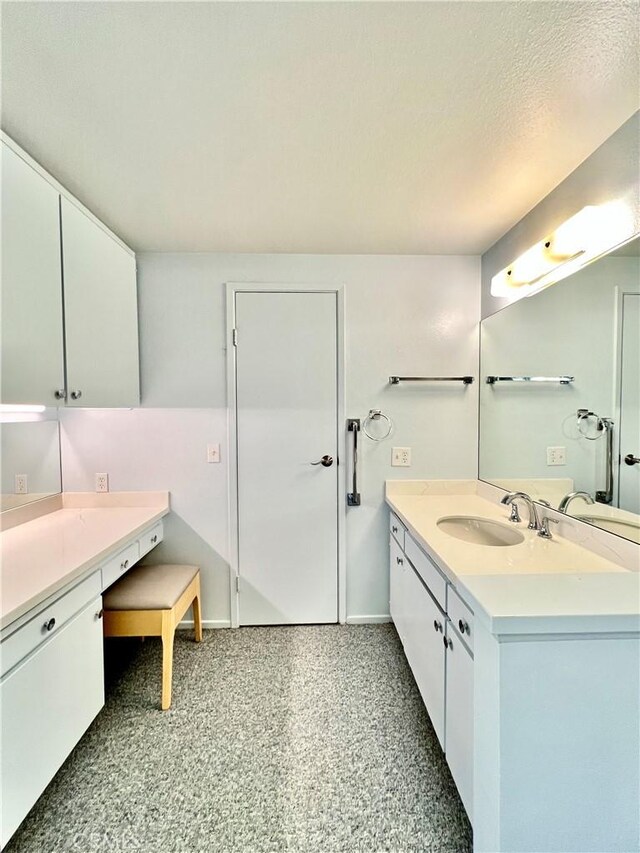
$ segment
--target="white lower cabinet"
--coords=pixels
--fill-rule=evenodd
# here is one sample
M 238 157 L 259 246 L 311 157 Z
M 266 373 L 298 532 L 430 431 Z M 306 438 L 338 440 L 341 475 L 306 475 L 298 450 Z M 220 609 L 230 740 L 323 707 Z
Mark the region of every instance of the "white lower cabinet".
M 0 683 L 0 710 L 2 754 L 0 760 L 0 779 L 2 804 L 1 843 L 5 845 L 104 704 L 104 692 L 101 599 L 98 595 L 4 677 Z
M 446 678 L 446 740 L 445 747 L 446 759 L 466 810 L 471 819 L 472 814 L 473 792 L 473 698 L 474 666 L 471 654 L 462 641 L 450 622 L 447 622 Z
M 454 625 L 459 623 L 470 646 L 473 635 L 473 614 L 435 565 L 406 531 L 403 551 L 394 537 L 390 536 L 390 613 L 404 647 L 404 651 L 469 818 L 473 819 L 474 660 L 471 652 Z M 443 609 L 445 602 L 450 616 L 456 620 L 454 624 Z M 430 588 L 427 578 L 435 580 L 434 589 Z

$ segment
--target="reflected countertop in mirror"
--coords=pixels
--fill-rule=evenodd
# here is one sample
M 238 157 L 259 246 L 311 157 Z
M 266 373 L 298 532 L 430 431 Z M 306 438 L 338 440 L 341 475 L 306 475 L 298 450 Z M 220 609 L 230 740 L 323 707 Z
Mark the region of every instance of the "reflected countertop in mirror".
M 567 506 L 568 514 L 636 542 L 640 541 L 640 463 L 632 462 L 640 453 L 640 238 L 631 242 L 563 280 L 484 319 L 481 328 L 479 476 L 483 480 L 510 490 L 521 490 L 558 508 L 569 493 L 585 492 L 588 497 L 576 496 Z M 524 377 L 534 378 L 540 381 L 507 381 Z M 487 381 L 487 377 L 505 377 L 504 381 Z

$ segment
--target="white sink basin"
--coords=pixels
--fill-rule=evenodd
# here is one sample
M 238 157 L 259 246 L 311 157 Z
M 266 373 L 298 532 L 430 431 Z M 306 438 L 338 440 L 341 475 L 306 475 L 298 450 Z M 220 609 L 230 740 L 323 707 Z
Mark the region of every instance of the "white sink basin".
M 524 537 L 521 532 L 502 523 L 477 517 L 467 516 L 447 516 L 438 520 L 437 525 L 442 531 L 455 538 L 474 544 L 488 546 L 511 546 L 524 542 Z

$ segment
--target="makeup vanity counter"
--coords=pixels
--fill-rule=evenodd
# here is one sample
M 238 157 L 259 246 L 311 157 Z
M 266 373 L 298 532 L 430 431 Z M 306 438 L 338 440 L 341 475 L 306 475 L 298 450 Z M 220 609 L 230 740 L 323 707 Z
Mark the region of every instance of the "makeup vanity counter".
M 100 495 L 92 493 L 64 493 L 3 514 L 1 587 L 2 629 L 0 636 L 0 769 L 1 833 L 0 844 L 3 848 L 104 704 L 102 592 L 163 540 L 163 517 L 169 513 L 169 493 L 111 493 Z
M 508 522 L 508 509 L 499 502 L 505 491 L 478 481 L 388 481 L 386 499 L 390 509 L 390 610 L 409 663 L 474 829 L 474 850 L 482 853 L 624 851 L 640 849 L 640 614 L 640 550 L 638 545 L 548 510 L 560 523 L 551 525 L 552 539 L 542 539 L 523 522 Z M 436 522 L 455 515 L 499 522 L 522 539 L 517 544 L 501 546 L 462 541 L 445 532 Z

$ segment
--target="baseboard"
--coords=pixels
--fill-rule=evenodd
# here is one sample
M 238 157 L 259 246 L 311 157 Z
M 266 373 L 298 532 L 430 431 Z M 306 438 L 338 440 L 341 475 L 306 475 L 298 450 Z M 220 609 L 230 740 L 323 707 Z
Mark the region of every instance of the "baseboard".
M 230 628 L 231 626 L 230 620 L 220 619 L 222 620 L 202 620 L 202 625 L 203 629 L 213 629 Z M 183 620 L 177 625 L 177 630 L 193 630 L 194 625 L 193 620 Z
M 348 616 L 346 620 L 347 624 L 352 624 L 356 625 L 361 624 L 377 624 L 388 623 L 392 621 L 390 614 L 372 614 L 370 615 L 358 615 Z

